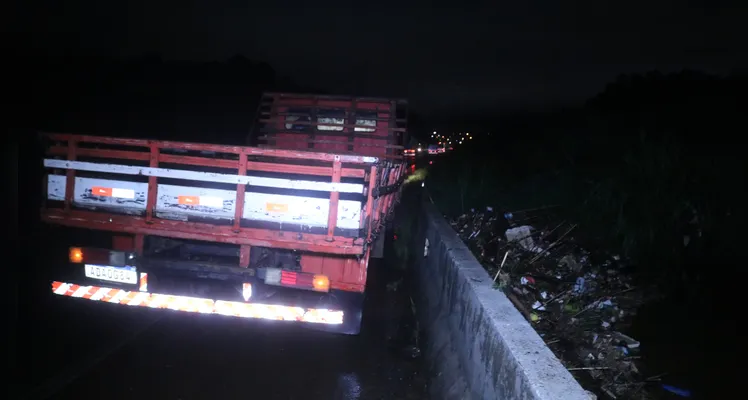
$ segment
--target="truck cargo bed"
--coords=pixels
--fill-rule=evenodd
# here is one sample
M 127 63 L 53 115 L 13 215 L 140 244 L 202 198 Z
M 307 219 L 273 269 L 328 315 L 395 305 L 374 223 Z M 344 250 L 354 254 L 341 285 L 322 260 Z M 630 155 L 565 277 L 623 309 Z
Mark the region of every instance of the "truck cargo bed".
M 393 197 L 387 188 L 398 183 L 404 171 L 401 164 L 374 157 L 288 150 L 58 134 L 47 134 L 43 137 L 51 142 L 44 165 L 49 171 L 46 177 L 46 202 L 42 212 L 43 219 L 58 224 L 131 233 L 308 251 L 332 254 L 362 255 L 379 231 L 383 219 L 392 204 Z M 299 233 L 295 237 L 284 232 Z

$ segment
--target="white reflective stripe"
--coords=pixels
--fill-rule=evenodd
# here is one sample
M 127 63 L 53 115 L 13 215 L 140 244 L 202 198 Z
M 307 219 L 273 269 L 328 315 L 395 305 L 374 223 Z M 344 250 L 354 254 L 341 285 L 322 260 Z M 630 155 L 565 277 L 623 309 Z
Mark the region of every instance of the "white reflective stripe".
M 81 286 L 70 296 L 75 297 L 81 297 L 85 294 L 90 290 L 91 286 Z
M 271 310 L 265 307 L 258 307 L 257 310 L 258 314 L 260 318 L 269 319 L 274 319 L 275 317 L 271 312 Z
M 50 159 L 44 159 L 44 166 L 49 168 L 70 169 L 97 172 L 102 172 L 135 175 L 154 176 L 168 178 L 200 181 L 233 184 L 242 184 L 289 189 L 354 193 L 363 193 L 363 184 L 321 182 L 274 178 L 256 177 L 183 170 L 122 165 Z
M 128 304 L 129 305 L 133 306 L 137 306 L 139 305 L 146 300 L 149 296 L 149 294 L 144 292 L 138 292 L 134 297 Z
M 131 199 L 135 199 L 135 191 L 131 189 L 116 188 L 112 188 L 112 197 L 121 198 Z
M 108 302 L 115 303 L 120 303 L 123 298 L 127 295 L 127 292 L 123 290 L 119 290 L 113 297 L 108 300 Z
M 159 294 L 154 294 L 151 296 L 151 300 L 149 304 L 150 307 L 155 308 L 161 307 L 162 303 L 166 300 L 170 300 L 171 296 L 167 295 Z
M 199 196 L 199 205 L 208 207 L 219 208 L 223 209 L 223 199 L 219 197 L 209 196 Z
M 253 317 L 252 310 L 248 307 L 242 307 L 234 305 L 231 307 L 233 307 L 235 315 L 237 315 L 241 317 Z
M 56 294 L 65 294 L 68 290 L 70 288 L 70 284 L 66 283 L 62 283 L 54 292 Z
M 180 310 L 186 307 L 188 302 L 188 301 L 185 297 L 181 296 L 174 296 L 174 297 L 168 306 L 169 309 L 176 310 Z
M 198 303 L 198 312 L 202 313 L 211 314 L 213 313 L 214 302 L 212 300 L 206 299 L 201 299 Z
M 218 300 L 219 301 L 215 301 L 214 306 L 215 312 L 222 315 L 232 316 L 234 313 L 232 308 L 230 304 L 224 301 Z
M 104 301 L 117 304 L 158 308 L 168 308 L 174 310 L 189 312 L 212 313 L 251 318 L 263 318 L 275 320 L 302 321 L 314 323 L 339 324 L 343 323 L 343 312 L 324 309 L 305 309 L 300 307 L 229 301 L 214 300 L 194 297 L 143 293 L 103 287 L 74 285 L 54 280 L 51 284 L 55 294 L 65 296 L 86 298 L 84 293 L 93 293 L 88 299 Z M 76 287 L 75 293 L 70 293 L 70 287 Z
M 109 289 L 104 288 L 100 288 L 96 290 L 96 291 L 90 298 L 91 300 L 95 300 L 96 301 L 101 300 L 104 296 L 105 294 L 109 292 Z

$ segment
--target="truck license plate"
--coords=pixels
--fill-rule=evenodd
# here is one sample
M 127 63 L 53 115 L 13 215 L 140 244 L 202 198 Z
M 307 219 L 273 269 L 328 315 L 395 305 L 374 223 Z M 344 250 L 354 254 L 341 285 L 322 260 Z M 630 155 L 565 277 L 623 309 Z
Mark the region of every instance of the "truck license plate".
M 129 284 L 137 284 L 137 273 L 135 267 L 125 266 L 127 267 L 118 267 L 98 265 L 86 264 L 85 267 L 85 276 L 91 278 Z

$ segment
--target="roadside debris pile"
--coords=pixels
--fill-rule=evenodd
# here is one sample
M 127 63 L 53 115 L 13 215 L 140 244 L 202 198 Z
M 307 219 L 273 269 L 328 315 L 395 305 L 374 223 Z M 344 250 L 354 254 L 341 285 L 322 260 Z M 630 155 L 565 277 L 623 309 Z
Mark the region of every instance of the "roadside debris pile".
M 555 354 L 584 387 L 602 398 L 621 399 L 653 399 L 661 389 L 654 387 L 658 377 L 647 378 L 641 371 L 640 342 L 624 334 L 637 310 L 647 299 L 644 291 L 634 286 L 626 264 L 619 256 L 602 253 L 592 253 L 578 244 L 574 236 L 576 225 L 554 220 L 553 209 L 548 208 L 498 214 L 489 207 L 483 212 L 474 210 L 451 221 L 453 227 L 493 278 L 497 288 L 501 289 L 538 332 Z

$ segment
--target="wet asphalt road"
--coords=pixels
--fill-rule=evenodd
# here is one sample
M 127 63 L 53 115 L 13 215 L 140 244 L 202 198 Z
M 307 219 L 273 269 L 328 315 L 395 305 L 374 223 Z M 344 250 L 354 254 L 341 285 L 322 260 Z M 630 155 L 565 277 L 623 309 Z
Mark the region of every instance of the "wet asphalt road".
M 403 343 L 394 344 L 388 338 L 410 317 L 407 291 L 388 292 L 385 285 L 394 278 L 385 271 L 386 262 L 374 262 L 370 267 L 370 289 L 365 305 L 362 333 L 358 336 L 344 336 L 315 331 L 293 324 L 274 321 L 246 320 L 214 315 L 201 315 L 163 310 L 132 308 L 52 295 L 48 283 L 57 263 L 51 255 L 64 250 L 63 244 L 48 236 L 39 240 L 55 241 L 44 254 L 40 254 L 34 271 L 24 279 L 20 307 L 19 346 L 21 398 L 38 399 L 234 399 L 424 399 L 426 381 L 421 359 L 408 359 L 397 350 Z

